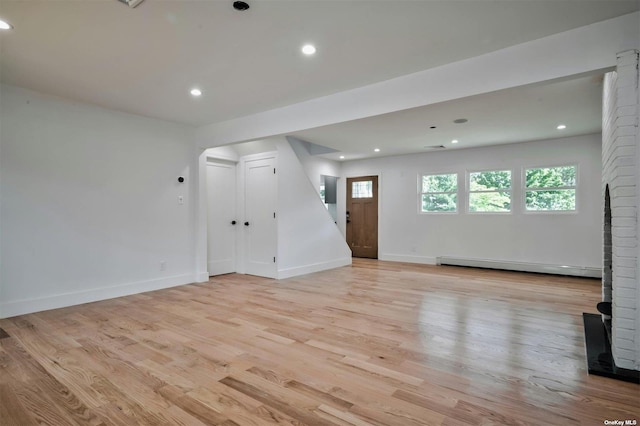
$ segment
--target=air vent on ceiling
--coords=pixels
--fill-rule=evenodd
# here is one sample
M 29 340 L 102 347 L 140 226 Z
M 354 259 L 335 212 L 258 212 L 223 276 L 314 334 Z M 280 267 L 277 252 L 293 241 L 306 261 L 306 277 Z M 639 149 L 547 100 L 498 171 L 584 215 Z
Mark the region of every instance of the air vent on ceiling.
M 132 8 L 134 8 L 144 1 L 145 0 L 117 0 L 127 5 Z
M 426 146 L 423 148 L 433 150 L 441 149 L 443 149 L 447 148 L 443 145 L 433 145 L 431 146 Z

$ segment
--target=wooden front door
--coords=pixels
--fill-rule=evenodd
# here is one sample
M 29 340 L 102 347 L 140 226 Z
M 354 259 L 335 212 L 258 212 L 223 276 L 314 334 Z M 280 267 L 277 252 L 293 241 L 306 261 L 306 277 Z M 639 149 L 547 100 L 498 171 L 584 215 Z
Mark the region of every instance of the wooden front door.
M 352 251 L 353 257 L 373 258 L 377 260 L 378 254 L 378 180 L 377 176 L 363 176 L 365 177 L 347 178 L 347 223 L 346 227 L 347 242 Z

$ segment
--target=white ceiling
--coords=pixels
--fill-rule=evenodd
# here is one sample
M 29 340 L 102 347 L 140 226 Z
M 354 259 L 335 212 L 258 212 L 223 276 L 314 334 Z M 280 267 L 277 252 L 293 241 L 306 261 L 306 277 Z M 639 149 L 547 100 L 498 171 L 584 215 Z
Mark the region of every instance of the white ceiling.
M 76 0 L 70 1 L 0 0 L 0 17 L 14 25 L 14 30 L 0 34 L 0 77 L 3 82 L 109 108 L 197 126 L 215 123 L 358 87 L 467 58 L 638 10 L 640 1 L 590 0 L 406 0 L 248 0 L 252 7 L 244 13 L 232 9 L 232 0 L 168 1 L 148 0 L 133 10 L 115 0 Z M 512 112 L 519 96 L 507 91 L 488 95 L 482 102 L 469 99 L 378 118 L 338 126 L 352 135 L 347 140 L 330 129 L 319 129 L 298 135 L 350 152 L 370 148 L 376 125 L 405 132 L 394 140 L 397 146 L 404 140 L 412 146 L 398 147 L 398 153 L 448 140 L 450 119 L 468 114 L 466 129 L 475 128 L 476 140 L 502 142 L 520 133 L 519 140 L 540 138 L 525 129 L 526 114 L 499 119 L 497 112 L 488 117 L 482 110 Z M 549 118 L 555 101 L 562 104 L 558 111 L 567 111 L 577 106 L 539 87 L 540 94 L 524 88 L 529 98 L 555 98 L 537 109 L 532 104 L 529 115 Z M 581 106 L 594 101 L 594 85 L 586 81 L 554 85 Z M 319 53 L 312 57 L 301 55 L 300 48 L 306 41 L 316 44 Z M 420 125 L 434 122 L 439 127 L 423 143 Z M 196 100 L 187 93 L 196 85 L 205 93 Z M 576 118 L 594 115 L 592 103 L 585 112 L 575 111 Z M 461 133 L 461 144 L 473 141 L 469 134 Z M 390 149 L 391 138 L 386 138 L 385 151 Z M 575 126 L 590 128 L 584 120 Z M 417 122 L 407 124 L 414 115 Z
M 339 161 L 341 154 L 348 160 L 379 156 L 397 155 L 431 151 L 428 147 L 442 145 L 447 149 L 457 149 L 490 145 L 556 138 L 594 133 L 601 130 L 602 93 L 603 81 L 601 74 L 543 84 L 520 87 L 407 110 L 298 132 L 292 135 L 302 140 L 336 149 L 340 151 L 322 156 Z M 457 124 L 452 121 L 466 117 L 467 123 Z M 568 127 L 563 130 L 556 129 L 559 124 L 564 124 Z M 374 148 L 380 148 L 380 153 L 374 153 Z M 450 143 L 453 139 L 458 140 L 457 144 Z

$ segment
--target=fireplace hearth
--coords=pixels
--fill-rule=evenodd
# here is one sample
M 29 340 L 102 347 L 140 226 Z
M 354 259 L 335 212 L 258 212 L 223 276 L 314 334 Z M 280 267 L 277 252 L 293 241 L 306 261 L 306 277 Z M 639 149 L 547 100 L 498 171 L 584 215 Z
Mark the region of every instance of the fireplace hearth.
M 587 357 L 588 373 L 628 382 L 640 384 L 640 371 L 616 367 L 611 350 L 610 338 L 606 330 L 605 325 L 600 315 L 589 313 L 583 313 L 583 318 L 585 333 L 585 342 Z

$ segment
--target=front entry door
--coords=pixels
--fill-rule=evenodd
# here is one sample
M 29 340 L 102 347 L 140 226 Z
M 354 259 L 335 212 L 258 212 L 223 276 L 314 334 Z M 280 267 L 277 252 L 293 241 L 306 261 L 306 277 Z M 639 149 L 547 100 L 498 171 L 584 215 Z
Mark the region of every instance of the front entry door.
M 347 242 L 352 251 L 353 257 L 373 258 L 377 260 L 378 254 L 378 180 L 377 176 L 364 176 L 366 177 L 347 178 L 347 223 L 346 228 Z

